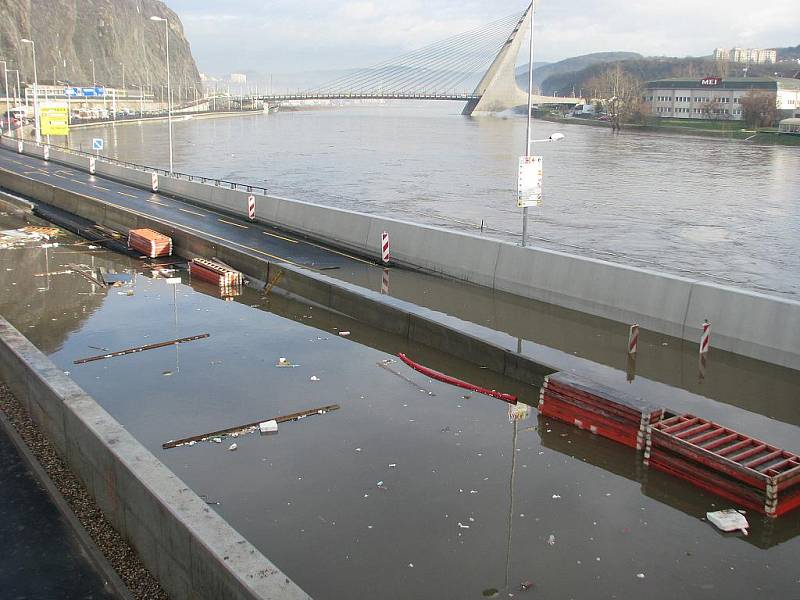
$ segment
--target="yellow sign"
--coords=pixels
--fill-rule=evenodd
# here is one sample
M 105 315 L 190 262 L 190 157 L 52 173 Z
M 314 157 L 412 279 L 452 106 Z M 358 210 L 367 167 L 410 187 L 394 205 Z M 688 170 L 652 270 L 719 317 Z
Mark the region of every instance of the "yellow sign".
M 41 131 L 41 135 L 47 135 L 66 136 L 69 132 L 68 106 L 65 104 L 45 104 L 40 106 L 40 114 L 39 118 Z

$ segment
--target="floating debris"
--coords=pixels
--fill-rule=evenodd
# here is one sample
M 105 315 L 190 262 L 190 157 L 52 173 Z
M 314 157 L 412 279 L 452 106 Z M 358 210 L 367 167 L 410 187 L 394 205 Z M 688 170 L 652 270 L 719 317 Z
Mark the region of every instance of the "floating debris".
M 719 529 L 726 532 L 736 531 L 740 531 L 747 537 L 749 524 L 744 515 L 734 509 L 726 509 L 718 511 L 705 513 L 708 520 Z
M 193 341 L 210 337 L 210 334 L 206 333 L 193 336 L 166 341 L 108 353 L 103 355 L 94 356 L 73 361 L 74 364 L 83 364 L 94 361 L 150 350 Z
M 237 450 L 238 446 L 236 443 L 232 443 L 229 447 L 228 449 L 229 451 L 233 451 Z M 197 442 L 190 442 L 189 445 L 192 445 Z
M 318 408 L 295 413 L 270 419 L 264 419 L 254 422 L 225 429 L 171 441 L 163 443 L 161 448 L 168 449 L 179 447 L 187 444 L 192 441 L 213 441 L 226 436 L 237 437 L 241 435 L 249 434 L 259 430 L 261 423 L 272 421 L 277 423 L 281 423 L 298 420 L 313 415 L 319 414 L 319 415 L 339 409 L 339 405 L 334 404 Z

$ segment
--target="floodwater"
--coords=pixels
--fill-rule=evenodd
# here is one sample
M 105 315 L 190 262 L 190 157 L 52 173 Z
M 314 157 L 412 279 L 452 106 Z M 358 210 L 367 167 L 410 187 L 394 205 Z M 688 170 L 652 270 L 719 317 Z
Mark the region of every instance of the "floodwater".
M 536 144 L 535 151 L 545 158 L 544 207 L 529 210 L 531 243 L 565 251 L 795 298 L 800 294 L 800 147 L 766 146 L 715 138 L 627 132 L 617 135 L 604 128 L 536 121 L 534 138 L 545 138 L 557 130 L 567 135 L 561 142 Z M 175 170 L 264 186 L 277 195 L 478 233 L 482 221 L 484 234 L 518 242 L 522 216 L 515 203 L 517 156 L 524 150 L 525 118 L 465 118 L 458 103 L 424 102 L 174 122 Z M 92 137 L 104 137 L 107 155 L 133 162 L 164 167 L 168 164 L 166 124 L 160 123 L 75 130 L 69 139 L 72 147 L 89 149 Z
M 526 597 L 547 598 L 792 598 L 800 591 L 796 561 L 800 546 L 800 512 L 772 521 L 750 514 L 751 536 L 723 535 L 702 519 L 706 511 L 727 507 L 725 502 L 644 467 L 635 452 L 566 425 L 550 422 L 535 415 L 511 424 L 505 403 L 429 380 L 391 359 L 398 350 L 457 375 L 518 395 L 534 405 L 538 391 L 364 327 L 344 317 L 289 299 L 248 290 L 226 302 L 215 288 L 186 281 L 173 287 L 146 270 L 141 262 L 75 244 L 78 240 L 64 235 L 56 247 L 0 250 L 0 312 L 40 347 L 176 474 L 315 599 Z M 280 426 L 278 435 L 250 435 L 164 451 L 160 444 L 171 439 L 335 403 L 342 409 Z M 87 355 L 207 332 L 209 339 L 80 365 L 72 362 Z M 122 286 L 102 289 L 68 271 L 75 264 L 131 275 Z M 778 443 L 796 445 L 796 426 L 784 426 Z M 0 214 L 0 230 L 22 225 L 14 216 Z M 274 367 L 281 356 L 298 367 Z

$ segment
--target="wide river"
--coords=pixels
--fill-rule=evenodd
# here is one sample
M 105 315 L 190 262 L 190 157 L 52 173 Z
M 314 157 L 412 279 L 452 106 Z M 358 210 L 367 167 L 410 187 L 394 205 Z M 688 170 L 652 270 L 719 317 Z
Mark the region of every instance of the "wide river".
M 567 135 L 563 141 L 535 145 L 545 162 L 544 206 L 530 210 L 529 243 L 554 249 L 795 298 L 800 294 L 800 147 L 758 145 L 739 141 L 658 133 L 625 132 L 616 135 L 603 128 L 536 121 L 534 138 L 545 138 L 557 130 Z M 264 186 L 277 195 L 479 233 L 483 221 L 484 234 L 519 242 L 522 214 L 515 204 L 517 157 L 524 149 L 525 117 L 475 118 L 460 116 L 461 104 L 446 102 L 421 102 L 182 121 L 174 122 L 175 171 Z M 137 163 L 164 167 L 168 165 L 167 125 L 159 122 L 73 130 L 70 145 L 87 150 L 93 137 L 104 137 L 107 155 Z

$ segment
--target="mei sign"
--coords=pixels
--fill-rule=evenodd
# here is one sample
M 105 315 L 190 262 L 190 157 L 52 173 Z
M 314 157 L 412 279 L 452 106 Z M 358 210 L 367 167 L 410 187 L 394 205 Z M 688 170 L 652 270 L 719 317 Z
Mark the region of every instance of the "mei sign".
M 701 79 L 700 84 L 701 86 L 712 87 L 720 85 L 722 82 L 722 78 L 716 77 L 709 77 Z

